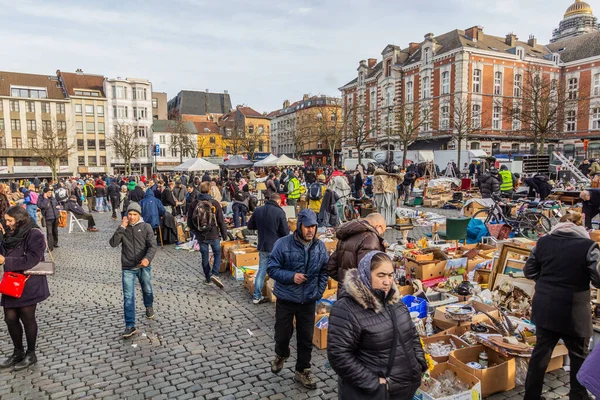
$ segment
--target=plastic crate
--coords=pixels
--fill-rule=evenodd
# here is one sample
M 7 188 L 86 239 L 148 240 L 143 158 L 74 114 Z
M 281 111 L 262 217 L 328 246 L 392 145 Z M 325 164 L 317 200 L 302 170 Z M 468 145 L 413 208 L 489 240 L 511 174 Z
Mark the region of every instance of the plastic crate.
M 449 304 L 458 303 L 460 298 L 451 294 L 445 293 L 441 293 L 437 292 L 431 295 L 427 295 L 430 308 L 431 307 L 436 307 Z
M 419 312 L 419 318 L 425 318 L 427 315 L 427 301 L 421 298 L 415 297 L 416 296 L 407 295 L 402 298 L 402 300 L 407 307 L 409 312 Z

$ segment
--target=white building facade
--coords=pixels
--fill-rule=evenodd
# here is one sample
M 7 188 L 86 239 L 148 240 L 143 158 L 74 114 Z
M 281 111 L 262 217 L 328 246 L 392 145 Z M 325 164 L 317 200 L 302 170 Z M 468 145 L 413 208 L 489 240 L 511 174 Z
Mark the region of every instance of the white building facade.
M 107 78 L 104 82 L 104 89 L 108 102 L 108 137 L 112 136 L 120 129 L 134 130 L 137 134 L 137 140 L 142 146 L 139 155 L 132 160 L 132 172 L 150 176 L 152 172 L 153 156 L 152 152 L 153 142 L 152 126 L 153 122 L 152 111 L 152 83 L 146 79 L 132 78 L 121 78 L 111 79 Z M 114 149 L 108 152 L 109 156 L 108 164 L 112 172 L 119 173 L 124 171 L 124 161 L 115 154 Z

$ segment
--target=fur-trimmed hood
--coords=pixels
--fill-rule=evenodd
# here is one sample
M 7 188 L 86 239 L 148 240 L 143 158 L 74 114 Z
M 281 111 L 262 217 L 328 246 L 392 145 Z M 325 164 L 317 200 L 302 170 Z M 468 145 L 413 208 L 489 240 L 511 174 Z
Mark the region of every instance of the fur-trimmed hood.
M 379 297 L 364 284 L 362 282 L 359 276 L 358 269 L 349 269 L 345 275 L 344 284 L 346 295 L 351 297 L 361 306 L 366 309 L 372 309 L 377 313 L 381 312 L 383 308 L 383 304 Z M 400 293 L 394 281 L 385 301 L 389 304 L 397 304 L 401 299 Z

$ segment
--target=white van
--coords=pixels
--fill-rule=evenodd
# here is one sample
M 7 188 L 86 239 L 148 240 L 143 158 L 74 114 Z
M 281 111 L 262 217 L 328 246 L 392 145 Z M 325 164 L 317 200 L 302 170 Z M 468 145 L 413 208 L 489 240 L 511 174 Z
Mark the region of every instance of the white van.
M 359 163 L 358 162 L 358 158 L 346 158 L 343 163 L 343 169 L 348 171 L 349 170 L 355 170 Z M 361 161 L 362 164 L 365 168 L 366 169 L 370 163 L 376 165 L 378 164 L 376 160 L 367 158 L 362 158 Z

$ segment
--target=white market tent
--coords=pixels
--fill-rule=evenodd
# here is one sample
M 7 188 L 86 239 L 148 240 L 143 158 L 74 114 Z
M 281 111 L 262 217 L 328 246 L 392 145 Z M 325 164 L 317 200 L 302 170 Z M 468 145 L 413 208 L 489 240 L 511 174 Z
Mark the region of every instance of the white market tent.
M 265 163 L 264 166 L 303 166 L 304 162 L 293 159 L 285 155 L 283 155 L 277 160 L 269 163 Z
M 270 154 L 262 160 L 255 163 L 254 164 L 255 167 L 261 167 L 271 165 L 267 163 L 269 163 L 274 162 L 278 160 L 278 157 L 272 154 Z
M 219 170 L 219 166 L 215 164 L 209 162 L 201 158 L 191 158 L 174 168 L 174 171 L 188 171 L 186 172 L 196 171 Z

